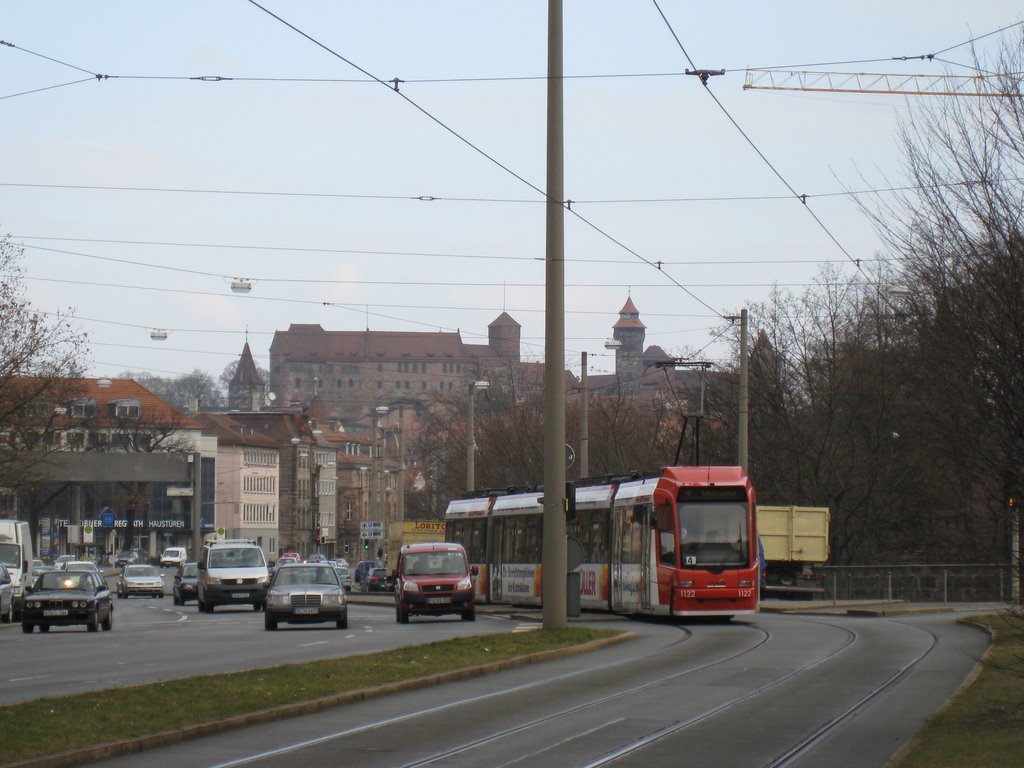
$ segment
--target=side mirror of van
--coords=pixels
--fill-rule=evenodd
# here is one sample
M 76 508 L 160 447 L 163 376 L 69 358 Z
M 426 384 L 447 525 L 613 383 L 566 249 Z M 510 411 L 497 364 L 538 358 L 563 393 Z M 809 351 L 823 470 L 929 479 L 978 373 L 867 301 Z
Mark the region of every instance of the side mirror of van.
M 206 566 L 205 562 L 201 561 L 200 560 L 197 564 L 197 566 L 198 570 L 202 571 L 206 571 Z
M 476 576 L 478 576 L 479 572 L 479 567 L 475 565 L 472 565 L 470 571 L 471 575 L 475 577 Z

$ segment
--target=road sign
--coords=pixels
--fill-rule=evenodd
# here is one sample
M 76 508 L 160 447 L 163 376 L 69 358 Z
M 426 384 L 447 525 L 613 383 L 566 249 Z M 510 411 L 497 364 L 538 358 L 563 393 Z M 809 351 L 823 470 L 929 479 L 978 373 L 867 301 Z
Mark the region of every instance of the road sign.
M 115 517 L 113 511 L 109 508 L 104 508 L 101 513 L 101 525 L 108 528 L 114 526 Z
M 365 535 L 369 532 L 383 532 L 383 522 L 375 521 L 360 522 L 360 531 L 364 538 L 368 538 L 370 537 Z
M 83 536 L 83 544 L 90 544 L 94 543 L 93 538 L 94 531 L 94 527 L 89 524 L 84 524 L 82 528 Z

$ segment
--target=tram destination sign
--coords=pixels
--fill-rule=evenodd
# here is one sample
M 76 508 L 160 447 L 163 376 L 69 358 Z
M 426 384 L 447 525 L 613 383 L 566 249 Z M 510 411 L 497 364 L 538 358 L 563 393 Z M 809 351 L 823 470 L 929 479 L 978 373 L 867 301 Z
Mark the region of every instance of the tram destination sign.
M 679 501 L 746 501 L 746 489 L 742 486 L 716 486 L 712 487 L 684 487 L 679 490 Z

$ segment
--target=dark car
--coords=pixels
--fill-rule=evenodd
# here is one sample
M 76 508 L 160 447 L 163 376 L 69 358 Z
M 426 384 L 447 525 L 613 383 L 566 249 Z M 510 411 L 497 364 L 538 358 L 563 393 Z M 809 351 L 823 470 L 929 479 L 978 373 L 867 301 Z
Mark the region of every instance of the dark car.
M 370 592 L 379 591 L 383 592 L 391 590 L 391 583 L 388 578 L 386 569 L 382 567 L 376 567 L 370 571 L 364 580 L 366 591 Z
M 179 565 L 175 575 L 172 590 L 174 605 L 185 605 L 188 601 L 197 599 L 198 564 L 194 562 L 187 562 Z
M 30 594 L 26 595 L 22 609 L 22 630 L 30 634 L 37 625 L 41 632 L 48 632 L 51 626 L 86 625 L 89 632 L 96 632 L 101 625 L 105 632 L 113 628 L 113 602 L 111 593 L 104 579 L 94 572 L 69 570 L 44 573 L 37 580 L 33 586 Z
M 115 567 L 120 568 L 138 563 L 140 558 L 138 552 L 134 551 L 122 551 L 116 555 L 114 563 Z
M 353 581 L 356 587 L 367 591 L 366 582 L 371 571 L 375 568 L 380 567 L 380 563 L 375 560 L 364 560 L 358 562 L 352 575 Z
M 334 568 L 328 564 L 312 564 L 304 563 L 282 565 L 276 571 L 267 593 L 265 613 L 265 629 L 269 631 L 276 630 L 279 623 L 320 623 L 334 621 L 339 630 L 348 628 L 347 608 L 345 593 Z

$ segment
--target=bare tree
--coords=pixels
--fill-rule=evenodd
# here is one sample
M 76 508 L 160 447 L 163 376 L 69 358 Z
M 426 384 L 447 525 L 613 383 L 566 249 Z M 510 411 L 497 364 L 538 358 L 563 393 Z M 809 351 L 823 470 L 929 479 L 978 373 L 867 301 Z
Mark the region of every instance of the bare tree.
M 1024 38 L 1005 47 L 996 66 L 999 94 L 981 98 L 931 100 L 917 106 L 901 130 L 908 185 L 892 196 L 864 202 L 877 229 L 904 272 L 906 285 L 914 289 L 903 301 L 920 342 L 922 373 L 915 381 L 918 397 L 934 406 L 938 422 L 933 432 L 946 448 L 944 521 L 952 534 L 970 535 L 981 551 L 995 558 L 1006 552 L 1010 501 L 1024 494 L 1024 170 L 1024 104 L 1021 73 L 1024 68 Z
M 922 464 L 908 456 L 907 440 L 899 435 L 914 431 L 910 395 L 904 383 L 907 371 L 913 364 L 887 298 L 886 274 L 844 276 L 835 268 L 823 270 L 815 284 L 799 296 L 777 290 L 768 301 L 751 307 L 750 324 L 756 331 L 750 361 L 749 469 L 761 503 L 829 506 L 832 510 L 832 556 L 836 562 L 867 562 L 906 556 L 922 540 L 918 533 L 922 508 L 917 471 Z M 723 413 L 730 434 L 736 421 L 736 371 L 714 379 L 709 398 Z
M 224 407 L 225 397 L 217 383 L 210 374 L 199 369 L 195 369 L 189 373 L 175 378 L 160 377 L 146 372 L 123 371 L 118 377 L 133 379 L 160 397 L 178 408 L 189 410 L 194 408 L 215 410 Z
M 0 488 L 17 489 L 34 482 L 43 474 L 46 455 L 56 448 L 52 439 L 55 414 L 52 405 L 70 396 L 70 380 L 80 375 L 85 348 L 85 337 L 70 326 L 71 311 L 49 317 L 35 310 L 25 298 L 21 265 L 22 249 L 4 236 L 0 241 L 0 430 L 5 438 L 0 441 Z

